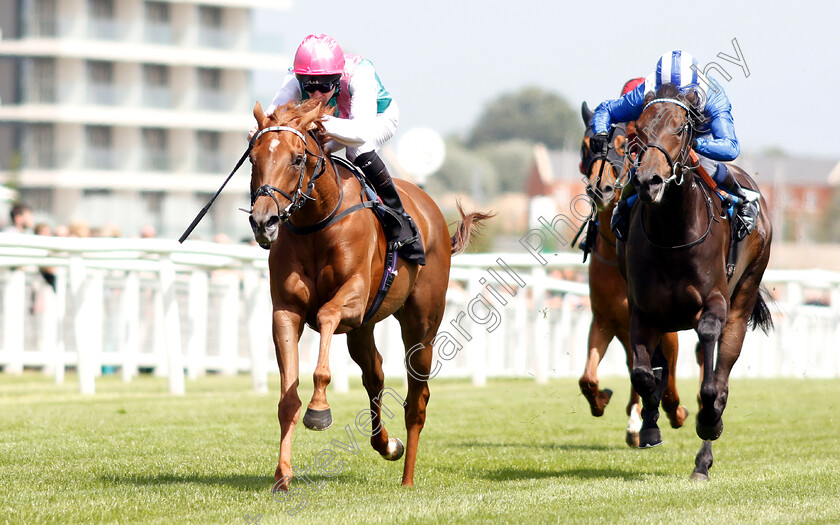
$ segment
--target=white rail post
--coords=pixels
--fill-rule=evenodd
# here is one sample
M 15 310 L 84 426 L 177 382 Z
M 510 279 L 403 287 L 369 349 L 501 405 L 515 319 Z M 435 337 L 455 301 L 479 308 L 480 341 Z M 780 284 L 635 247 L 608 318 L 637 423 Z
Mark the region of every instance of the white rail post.
M 472 334 L 472 339 L 469 343 L 468 349 L 472 371 L 472 384 L 475 386 L 485 386 L 487 382 L 487 347 L 488 341 L 492 339 L 487 336 L 487 332 L 484 326 L 473 322 L 466 322 L 472 327 L 466 330 Z M 467 312 L 469 318 L 470 303 L 474 300 L 481 294 L 482 288 L 480 281 L 481 273 L 478 269 L 470 272 L 467 288 L 468 292 Z
M 56 268 L 55 274 L 56 280 L 55 309 L 55 317 L 53 324 L 55 327 L 56 339 L 54 359 L 54 371 L 56 384 L 63 384 L 65 376 L 66 356 L 66 335 L 65 325 L 67 309 L 67 293 L 68 285 L 67 270 L 64 268 Z
M 23 374 L 24 356 L 25 312 L 27 305 L 25 290 L 25 275 L 22 269 L 10 269 L 9 276 L 3 295 L 4 305 L 3 318 L 5 346 L 7 357 L 7 363 L 4 369 L 7 373 L 16 374 Z
M 104 313 L 104 276 L 102 270 L 97 270 L 88 273 L 88 281 L 86 287 L 86 301 L 88 325 L 87 339 L 89 344 L 90 366 L 95 377 L 100 377 L 102 373 L 104 325 L 106 321 Z
M 130 382 L 138 373 L 137 355 L 139 349 L 140 286 L 138 273 L 134 271 L 129 271 L 126 276 L 121 304 L 120 327 L 120 351 L 122 355 L 122 378 L 124 382 Z
M 56 363 L 56 359 L 58 332 L 58 327 L 55 323 L 56 315 L 56 294 L 52 287 L 45 283 L 42 283 L 37 292 L 41 297 L 43 308 L 39 321 L 40 338 L 39 336 L 40 349 L 45 358 L 44 374 L 48 376 L 55 375 L 54 367 Z
M 234 272 L 225 271 L 218 276 L 218 281 L 223 287 L 222 303 L 220 308 L 219 337 L 220 348 L 221 374 L 234 375 L 238 372 L 238 355 L 240 308 L 239 278 Z
M 185 395 L 185 386 L 183 366 L 183 353 L 181 345 L 179 309 L 177 303 L 175 273 L 174 265 L 169 255 L 162 255 L 160 262 L 160 283 L 163 301 L 164 323 L 168 369 L 168 385 L 170 394 Z
M 72 254 L 69 261 L 70 299 L 73 309 L 73 323 L 75 335 L 77 354 L 77 369 L 80 393 L 85 394 L 95 394 L 95 374 L 93 369 L 88 323 L 90 307 L 90 299 L 86 282 L 86 268 L 82 257 L 77 254 Z
M 206 374 L 206 362 L 204 358 L 207 354 L 208 309 L 209 289 L 209 277 L 207 272 L 203 270 L 196 270 L 191 272 L 189 286 L 188 324 L 187 345 L 187 366 L 189 379 L 194 380 Z
M 545 269 L 541 266 L 533 267 L 531 272 L 532 284 L 532 296 L 534 308 L 533 314 L 534 322 L 533 338 L 534 372 L 535 381 L 539 384 L 547 383 L 548 370 L 549 338 L 550 323 L 548 317 L 548 311 L 545 306 L 546 284 L 547 275 Z
M 267 354 L 267 335 L 271 333 L 272 320 L 270 302 L 266 300 L 269 296 L 268 290 L 264 290 L 260 287 L 259 270 L 252 265 L 247 265 L 243 271 L 243 283 L 245 299 L 245 315 L 248 333 L 246 339 L 248 343 L 251 365 L 252 386 L 255 392 L 268 393 L 266 356 Z

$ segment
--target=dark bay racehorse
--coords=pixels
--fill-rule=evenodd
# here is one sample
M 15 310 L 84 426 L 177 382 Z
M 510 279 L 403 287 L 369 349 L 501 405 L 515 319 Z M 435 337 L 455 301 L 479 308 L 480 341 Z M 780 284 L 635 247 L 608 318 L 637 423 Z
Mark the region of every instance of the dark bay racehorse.
M 619 263 L 627 278 L 631 320 L 630 337 L 634 358 L 630 379 L 643 400 L 641 442 L 655 444 L 661 440 L 656 422 L 662 380 L 650 364 L 657 360 L 654 350 L 665 332 L 694 329 L 699 337 L 702 382 L 699 395 L 701 407 L 697 415 L 696 432 L 704 442 L 698 454 L 692 478 L 706 480 L 713 461 L 711 442 L 720 436 L 723 428 L 722 414 L 727 403 L 730 372 L 740 353 L 748 325 L 768 331 L 773 325 L 760 283 L 769 259 L 772 231 L 764 200 L 760 199 L 760 213 L 755 230 L 743 241 L 733 274 L 727 278 L 726 260 L 730 242 L 730 223 L 719 199 L 697 174 L 690 161 L 690 145 L 703 118 L 698 108 L 700 98 L 696 92 L 681 94 L 671 83 L 646 96 L 644 109 L 636 124 L 639 145 L 633 182 L 640 198 L 632 210 L 625 250 L 619 245 Z M 730 166 L 742 186 L 758 190 L 754 181 L 740 169 Z
M 624 126 L 614 127 L 606 159 L 602 154 L 595 155 L 589 148 L 589 140 L 593 134 L 590 124 L 593 114 L 584 101 L 581 112 L 586 130 L 581 147 L 581 171 L 588 179 L 587 193 L 597 209 L 597 233 L 589 239 L 592 256 L 588 269 L 592 318 L 589 334 L 589 353 L 584 372 L 579 381 L 580 390 L 589 402 L 592 415 L 601 416 L 613 392 L 608 389 L 599 390 L 597 368 L 613 338 L 618 338 L 626 352 L 628 369 L 632 369 L 633 359 L 629 338 L 630 318 L 627 297 L 627 285 L 618 267 L 615 237 L 609 226 L 612 213 L 621 192 L 621 186 L 626 179 L 625 150 L 627 131 Z M 662 349 L 670 364 L 670 374 L 662 398 L 662 404 L 673 428 L 680 428 L 689 412 L 681 405 L 676 387 L 675 370 L 678 353 L 677 333 L 666 333 L 662 339 Z M 638 395 L 632 387 L 626 410 L 629 418 L 625 442 L 632 447 L 639 447 L 640 412 L 641 408 Z
M 402 180 L 395 180 L 403 203 L 419 229 L 426 252 L 426 266 L 420 266 L 398 259 L 395 278 L 388 294 L 372 318 L 362 322 L 375 297 L 385 270 L 386 240 L 374 213 L 363 209 L 344 215 L 350 208 L 363 202 L 360 182 L 348 169 L 325 154 L 319 127 L 324 108 L 311 99 L 299 105 L 291 103 L 266 116 L 258 102 L 253 112 L 258 125 L 250 153 L 252 205 L 250 220 L 257 243 L 269 247 L 270 292 L 273 306 L 273 337 L 281 378 L 281 396 L 278 407 L 281 441 L 275 489 L 286 491 L 293 476 L 291 453 L 293 431 L 300 415 L 298 342 L 306 324 L 320 333 L 319 353 L 314 376 L 314 391 L 303 419 L 306 427 L 324 431 L 332 422 L 325 389 L 330 381 L 329 354 L 333 334 L 346 332 L 349 354 L 362 370 L 362 381 L 370 399 L 371 446 L 387 460 L 398 460 L 406 450 L 402 484 L 412 486 L 420 432 L 424 425 L 429 394 L 427 380 L 432 360 L 432 341 L 442 320 L 452 255 L 466 248 L 475 224 L 491 216 L 479 213 L 463 214 L 455 235 L 450 238 L 444 217 L 433 200 L 419 188 Z M 397 397 L 384 389 L 382 358 L 374 343 L 373 324 L 393 314 L 400 322 L 409 373 L 405 409 L 407 445 L 388 435 L 381 417 L 382 396 Z

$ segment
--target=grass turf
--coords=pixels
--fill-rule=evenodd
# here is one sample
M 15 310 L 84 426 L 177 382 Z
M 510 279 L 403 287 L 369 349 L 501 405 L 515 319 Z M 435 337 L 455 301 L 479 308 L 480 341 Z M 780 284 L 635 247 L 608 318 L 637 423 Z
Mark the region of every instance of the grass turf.
M 629 388 L 627 379 L 609 378 L 601 382 L 617 391 L 603 418 L 592 418 L 574 380 L 554 380 L 543 386 L 526 379 L 491 380 L 485 388 L 474 388 L 466 382 L 433 380 L 426 428 L 422 434 L 414 489 L 399 487 L 403 461 L 384 462 L 354 426 L 355 415 L 367 406 L 365 394 L 358 384 L 347 394 L 330 393 L 334 423 L 328 431 L 316 433 L 297 426 L 292 461 L 297 470 L 311 467 L 320 451 L 331 448 L 342 469 L 333 477 L 311 474 L 312 486 L 296 480 L 297 490 L 284 501 L 273 500 L 271 492 L 280 434 L 276 416 L 279 379 L 273 379 L 270 395 L 252 394 L 248 377 L 207 377 L 188 384 L 186 397 L 168 396 L 164 378 L 140 377 L 128 385 L 113 377 L 99 378 L 96 396 L 80 396 L 72 376 L 61 386 L 40 375 L 0 376 L 0 523 L 256 523 L 334 523 L 782 523 L 840 523 L 840 380 L 733 380 L 723 436 L 714 445 L 715 461 L 708 484 L 688 481 L 700 443 L 693 429 L 697 382 L 680 381 L 681 396 L 692 413 L 683 429 L 671 430 L 662 416 L 664 445 L 650 450 L 631 450 L 624 443 L 624 405 Z M 356 455 L 329 444 L 334 439 L 347 443 L 346 424 L 359 442 Z M 400 412 L 386 425 L 392 435 L 406 438 Z M 312 385 L 305 383 L 300 392 L 306 406 Z M 387 382 L 404 395 L 400 380 Z

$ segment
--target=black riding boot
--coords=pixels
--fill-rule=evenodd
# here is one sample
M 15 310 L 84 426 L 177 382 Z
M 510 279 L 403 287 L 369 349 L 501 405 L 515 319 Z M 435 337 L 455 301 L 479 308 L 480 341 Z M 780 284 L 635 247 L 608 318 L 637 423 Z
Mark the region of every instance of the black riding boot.
M 734 216 L 735 223 L 734 232 L 737 241 L 741 241 L 751 232 L 755 229 L 756 221 L 759 213 L 758 202 L 757 202 L 759 195 L 757 191 L 743 188 L 725 164 L 721 163 L 718 166 L 718 173 L 722 170 L 726 173 L 722 176 L 716 177 L 719 185 L 723 190 L 739 199 L 735 205 Z
M 622 194 L 620 199 L 613 211 L 610 227 L 618 240 L 625 242 L 629 227 L 629 219 L 631 207 L 627 200 L 636 193 L 635 187 L 631 184 L 626 184 L 622 190 Z
M 376 152 L 367 152 L 356 157 L 354 164 L 360 168 L 367 179 L 372 185 L 385 206 L 389 207 L 401 217 L 398 225 L 396 221 L 387 221 L 383 224 L 388 245 L 395 247 L 399 256 L 407 261 L 421 265 L 425 265 L 425 255 L 419 232 L 411 217 L 405 212 L 398 193 L 385 164 Z

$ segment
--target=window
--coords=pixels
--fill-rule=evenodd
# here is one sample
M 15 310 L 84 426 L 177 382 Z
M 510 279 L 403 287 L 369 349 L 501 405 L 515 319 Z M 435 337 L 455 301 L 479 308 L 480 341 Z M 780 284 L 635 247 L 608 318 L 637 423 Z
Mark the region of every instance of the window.
M 114 0 L 88 0 L 89 13 L 92 18 L 101 19 L 113 19 L 115 15 Z
M 206 173 L 213 173 L 222 171 L 222 162 L 220 148 L 220 133 L 216 132 L 202 131 L 198 131 L 197 136 L 196 166 L 199 172 Z
M 87 67 L 88 81 L 93 84 L 110 85 L 113 83 L 113 63 L 101 61 L 87 61 Z
M 164 108 L 168 108 L 172 106 L 172 95 L 169 86 L 169 69 L 165 66 L 146 64 L 143 69 L 144 85 L 144 92 L 143 96 L 145 105 L 151 107 Z
M 55 61 L 51 58 L 32 58 L 23 61 L 23 95 L 25 100 L 35 103 L 52 103 L 56 102 L 55 77 Z
M 169 169 L 168 140 L 168 135 L 166 130 L 157 128 L 147 128 L 142 130 L 144 150 L 143 154 L 144 158 L 144 168 L 157 171 L 165 171 Z
M 86 148 L 86 164 L 88 168 L 97 169 L 113 169 L 115 166 L 115 153 L 112 148 L 112 128 L 105 126 L 86 126 L 85 130 Z
M 31 124 L 26 128 L 25 159 L 26 165 L 32 168 L 55 168 L 54 141 L 54 129 L 52 124 Z
M 198 68 L 199 85 L 202 90 L 206 90 L 219 91 L 221 88 L 221 70 L 214 68 Z
M 57 12 L 55 0 L 33 0 L 23 3 L 24 15 L 24 35 L 51 37 L 57 36 L 57 25 L 56 20 Z
M 212 6 L 200 6 L 199 11 L 199 21 L 201 26 L 209 28 L 222 28 L 222 10 L 220 7 Z
M 144 79 L 146 86 L 155 87 L 168 87 L 169 79 L 169 72 L 166 66 L 146 64 L 143 69 L 144 75 Z
M 161 2 L 146 2 L 145 7 L 146 21 L 155 24 L 168 24 L 170 21 L 170 13 L 169 4 Z

